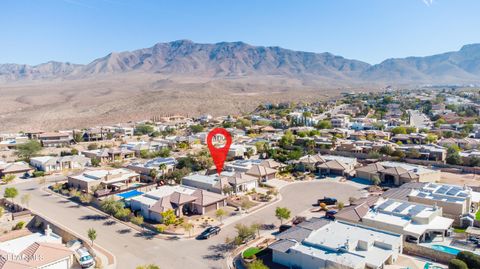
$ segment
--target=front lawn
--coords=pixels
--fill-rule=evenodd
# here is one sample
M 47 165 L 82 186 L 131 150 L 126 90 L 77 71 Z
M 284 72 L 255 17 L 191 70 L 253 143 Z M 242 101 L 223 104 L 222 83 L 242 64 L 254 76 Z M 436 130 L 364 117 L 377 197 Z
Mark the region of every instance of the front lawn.
M 479 220 L 480 222 L 480 211 L 479 209 L 476 213 L 476 218 L 475 216 L 476 220 Z
M 245 250 L 243 254 L 243 258 L 248 259 L 252 258 L 252 256 L 260 252 L 262 250 L 259 248 L 255 247 L 251 247 L 246 250 Z
M 465 233 L 466 229 L 467 228 L 454 228 L 454 232 L 457 233 Z

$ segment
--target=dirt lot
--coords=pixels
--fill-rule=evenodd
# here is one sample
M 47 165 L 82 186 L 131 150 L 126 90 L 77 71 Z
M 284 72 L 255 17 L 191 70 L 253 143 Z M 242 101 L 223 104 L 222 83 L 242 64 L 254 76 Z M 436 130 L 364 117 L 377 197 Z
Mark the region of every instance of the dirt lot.
M 470 174 L 459 174 L 447 172 L 441 172 L 441 178 L 440 183 L 445 183 L 450 184 L 461 185 L 476 186 L 480 186 L 480 175 Z
M 199 115 L 207 113 L 214 115 L 233 115 L 253 111 L 260 103 L 271 102 L 311 101 L 324 99 L 338 94 L 347 88 L 327 88 L 319 82 L 305 83 L 295 79 L 277 78 L 273 76 L 232 78 L 233 79 L 205 79 L 197 77 L 174 77 L 157 74 L 131 73 L 122 75 L 108 76 L 77 80 L 35 81 L 0 85 L 0 132 L 13 131 L 45 131 L 72 128 L 81 128 L 99 124 L 111 124 L 128 121 L 149 119 L 155 116 L 178 114 L 189 116 Z

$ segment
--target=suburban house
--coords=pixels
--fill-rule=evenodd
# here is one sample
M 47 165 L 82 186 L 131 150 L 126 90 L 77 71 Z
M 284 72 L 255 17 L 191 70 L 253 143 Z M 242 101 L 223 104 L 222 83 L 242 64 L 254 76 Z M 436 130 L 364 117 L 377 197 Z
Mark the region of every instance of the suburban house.
M 140 156 L 140 152 L 143 151 L 151 152 L 160 151 L 161 149 L 168 148 L 168 145 L 164 143 L 153 141 L 148 142 L 142 141 L 134 141 L 124 144 L 120 145 L 120 148 L 123 149 L 129 150 L 135 152 L 135 156 Z
M 172 157 L 164 158 L 157 158 L 151 159 L 145 162 L 137 162 L 129 164 L 127 168 L 136 172 L 140 174 L 140 178 L 145 181 L 153 181 L 151 174 L 152 170 L 157 170 L 157 177 L 161 177 L 164 173 L 167 174 L 175 169 L 177 163 L 176 159 Z M 165 167 L 164 169 L 160 168 L 164 165 Z
M 66 269 L 73 268 L 74 260 L 74 252 L 66 247 L 62 243 L 62 238 L 51 231 L 50 227 L 47 226 L 47 228 L 44 233 L 33 233 L 20 237 L 6 241 L 0 242 L 0 269 L 24 268 L 59 269 Z M 38 258 L 22 259 L 7 258 L 10 257 L 25 257 L 23 256 L 34 257 Z
M 407 157 L 416 159 L 420 159 L 445 162 L 447 155 L 447 150 L 440 146 L 434 144 L 426 145 L 419 145 L 412 144 L 408 145 L 401 145 L 397 147 L 397 150 L 401 151 L 405 153 Z M 419 156 L 413 156 L 414 151 Z
M 278 171 L 275 169 L 270 168 L 262 165 L 253 165 L 249 170 L 245 172 L 245 174 L 256 178 L 260 182 L 265 182 L 267 181 L 275 178 Z
M 350 176 L 352 175 L 357 164 L 357 158 L 346 157 L 333 155 L 322 155 L 325 162 L 316 165 L 318 172 L 322 175 L 345 176 Z
M 251 156 L 256 155 L 257 151 L 255 146 L 242 144 L 232 144 L 229 149 L 228 151 L 228 155 L 227 156 L 231 158 L 244 158 L 248 156 L 249 153 Z
M 44 132 L 46 133 L 41 133 L 37 135 L 37 138 L 44 148 L 45 147 L 64 147 L 69 145 L 73 139 L 73 138 L 71 133 L 61 132 Z
M 428 183 L 417 189 L 413 189 L 408 195 L 408 200 L 412 202 L 441 207 L 443 210 L 443 216 L 451 218 L 457 221 L 463 216 L 471 212 L 472 196 L 472 190 L 467 187 L 463 188 L 458 186 L 452 185 L 433 183 Z
M 18 135 L 11 137 L 7 136 L 2 138 L 0 138 L 0 150 L 14 149 L 19 145 L 26 143 L 29 140 L 27 136 L 20 135 L 16 136 Z
M 258 187 L 258 178 L 247 174 L 242 172 L 231 172 L 223 171 L 220 176 L 215 175 L 207 175 L 193 174 L 186 176 L 182 179 L 182 184 L 188 186 L 197 188 L 221 194 L 225 194 L 225 189 L 230 189 L 234 193 L 240 193 L 244 192 L 249 191 Z
M 140 175 L 137 173 L 127 169 L 119 168 L 121 169 L 105 170 L 87 170 L 81 173 L 76 175 L 68 176 L 68 185 L 81 191 L 88 192 L 94 192 L 91 190 L 99 188 L 111 190 L 119 190 L 128 188 L 131 183 L 139 182 Z
M 92 150 L 82 151 L 82 154 L 91 159 L 97 158 L 96 159 L 100 160 L 101 163 L 105 163 L 117 161 L 122 161 L 126 159 L 132 158 L 135 156 L 135 152 L 127 149 L 121 148 L 117 149 L 111 148 L 102 148 L 104 149 L 100 149 Z
M 438 235 L 442 237 L 442 242 L 447 233 L 448 229 L 452 226 L 453 219 L 443 217 L 441 207 L 423 205 L 401 200 L 389 199 L 382 199 L 372 206 L 368 200 L 343 209 L 335 215 L 336 219 L 364 225 L 377 229 L 383 230 L 403 235 L 405 240 L 412 241 L 419 243 L 434 239 Z
M 167 185 L 159 187 L 159 188 L 135 197 L 130 200 L 131 209 L 134 211 L 139 211 L 144 218 L 158 222 L 162 222 L 162 213 L 168 210 L 174 210 L 177 216 L 181 216 L 184 214 L 204 214 L 208 212 L 216 210 L 222 207 L 226 206 L 226 197 L 222 195 L 215 193 L 186 186 L 182 185 L 178 185 L 172 186 Z
M 331 118 L 331 123 L 333 128 L 346 128 L 348 127 L 350 123 L 349 116 L 347 115 L 341 114 L 337 114 Z
M 422 166 L 407 164 L 405 163 L 385 161 L 367 165 L 356 169 L 355 172 L 357 178 L 364 179 L 372 181 L 373 177 L 378 177 L 384 184 L 399 186 L 405 183 L 412 182 L 434 182 L 440 180 L 441 171 L 438 171 L 429 169 Z
M 317 218 L 312 218 L 277 235 L 277 241 L 269 246 L 272 251 L 272 261 L 288 268 L 298 268 L 307 269 L 330 268 L 358 269 L 371 268 L 383 268 L 385 264 L 390 264 L 394 263 L 402 252 L 402 246 L 403 244 L 401 235 L 339 221 L 329 221 Z
M 59 157 L 50 156 L 32 157 L 30 160 L 30 164 L 38 170 L 43 171 L 47 173 L 58 172 L 65 170 L 78 169 L 83 169 L 91 164 L 91 160 L 88 158 L 81 155 L 72 155 Z
M 0 161 L 0 178 L 1 178 L 8 175 L 14 175 L 14 176 L 19 178 L 23 177 L 27 177 L 31 176 L 34 170 L 33 168 L 29 166 L 26 162 L 20 161 L 19 162 L 7 163 Z

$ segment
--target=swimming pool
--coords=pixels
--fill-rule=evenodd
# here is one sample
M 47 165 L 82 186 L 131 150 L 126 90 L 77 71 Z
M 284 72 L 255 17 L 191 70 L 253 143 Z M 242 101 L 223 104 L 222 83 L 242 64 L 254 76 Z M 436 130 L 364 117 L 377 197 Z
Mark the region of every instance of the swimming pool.
M 130 191 L 118 194 L 116 195 L 123 198 L 124 199 L 128 199 L 142 194 L 144 193 L 137 190 L 132 190 Z
M 439 245 L 431 245 L 430 247 L 435 250 L 447 253 L 454 255 L 458 255 L 457 254 L 462 251 L 461 250 L 447 246 Z

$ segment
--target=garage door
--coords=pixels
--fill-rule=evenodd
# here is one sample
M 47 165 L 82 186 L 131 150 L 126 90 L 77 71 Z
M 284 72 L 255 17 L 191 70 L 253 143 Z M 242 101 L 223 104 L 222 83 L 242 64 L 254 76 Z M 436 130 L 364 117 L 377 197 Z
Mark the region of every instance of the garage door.
M 212 204 L 208 206 L 205 207 L 205 212 L 208 212 L 213 211 L 217 209 L 216 203 L 215 203 L 213 204 Z

